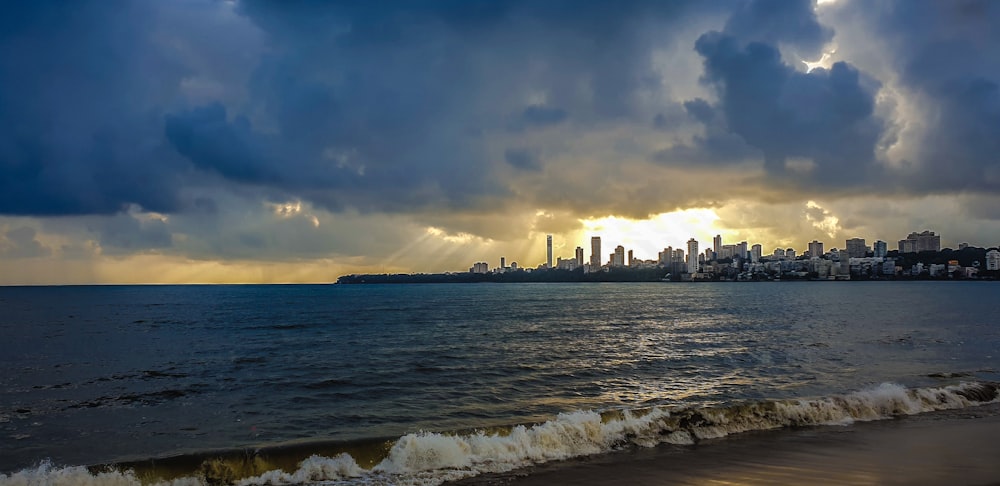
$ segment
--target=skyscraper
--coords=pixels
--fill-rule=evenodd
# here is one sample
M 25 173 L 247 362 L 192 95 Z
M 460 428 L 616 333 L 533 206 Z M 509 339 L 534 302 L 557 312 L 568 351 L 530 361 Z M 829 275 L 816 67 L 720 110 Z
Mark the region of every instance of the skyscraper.
M 824 254 L 824 246 L 822 242 L 818 242 L 817 240 L 814 240 L 808 244 L 809 257 L 814 258 L 822 258 Z
M 687 241 L 687 251 L 688 255 L 687 266 L 688 273 L 693 274 L 698 272 L 698 255 L 699 257 L 698 243 L 693 237 Z
M 887 242 L 881 240 L 877 240 L 874 244 L 873 251 L 874 256 L 884 258 L 887 254 Z
M 601 237 L 597 236 L 591 237 L 591 250 L 590 265 L 594 267 L 601 267 Z
M 716 235 L 713 239 L 713 250 L 715 258 L 719 258 L 722 252 L 723 244 L 721 235 Z
M 625 251 L 624 246 L 618 245 L 612 255 L 611 262 L 612 266 L 618 267 L 625 266 Z
M 575 255 L 577 262 L 578 267 L 582 267 L 584 263 L 584 252 L 583 248 L 578 246 L 575 250 Z
M 846 251 L 848 255 L 848 258 L 861 258 L 865 257 L 867 250 L 865 239 L 861 238 L 853 238 L 846 240 Z
M 745 261 L 747 259 L 748 249 L 748 245 L 746 241 L 741 241 L 737 246 L 736 253 L 736 257 L 740 258 L 740 259 Z
M 906 239 L 898 241 L 898 248 L 901 253 L 907 253 L 927 251 L 940 251 L 940 236 L 931 231 L 924 231 L 920 233 L 913 232 L 908 235 Z
M 553 262 L 552 238 L 552 235 L 547 235 L 547 268 L 553 268 L 552 262 Z
M 762 245 L 758 244 L 754 244 L 751 248 L 750 253 L 751 263 L 757 263 L 760 261 L 762 254 Z

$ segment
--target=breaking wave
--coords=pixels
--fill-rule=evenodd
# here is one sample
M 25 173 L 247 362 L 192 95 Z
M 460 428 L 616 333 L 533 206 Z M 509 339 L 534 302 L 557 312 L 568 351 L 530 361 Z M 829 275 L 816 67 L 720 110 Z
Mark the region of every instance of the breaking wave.
M 432 485 L 489 472 L 503 472 L 540 463 L 602 453 L 633 446 L 652 447 L 661 444 L 694 444 L 700 440 L 718 438 L 743 432 L 805 426 L 844 425 L 859 421 L 871 421 L 932 411 L 962 408 L 1000 401 L 997 383 L 965 383 L 952 386 L 910 389 L 890 383 L 844 395 L 820 398 L 747 402 L 726 406 L 690 408 L 657 407 L 599 412 L 579 411 L 561 414 L 547 422 L 468 432 L 442 433 L 423 432 L 405 435 L 394 441 L 352 445 L 351 452 L 328 453 L 328 444 L 318 453 L 302 447 L 291 449 L 275 448 L 199 457 L 197 467 L 185 471 L 157 469 L 153 464 L 164 464 L 164 460 L 105 467 L 58 467 L 48 463 L 0 477 L 0 486 L 68 485 L 103 486 L 196 486 L 222 484 L 249 486 L 317 484 L 409 484 Z M 361 458 L 370 467 L 362 467 L 356 458 Z

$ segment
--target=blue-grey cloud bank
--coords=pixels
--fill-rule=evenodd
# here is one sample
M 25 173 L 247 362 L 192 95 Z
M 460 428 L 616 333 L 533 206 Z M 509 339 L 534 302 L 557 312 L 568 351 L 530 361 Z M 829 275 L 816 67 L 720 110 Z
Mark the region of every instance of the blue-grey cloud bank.
M 89 238 L 102 254 L 152 251 L 202 259 L 361 256 L 359 245 L 334 234 L 354 233 L 362 218 L 398 228 L 403 218 L 412 229 L 386 229 L 384 255 L 412 237 L 413 228 L 436 228 L 453 237 L 509 242 L 535 233 L 579 230 L 577 221 L 611 215 L 636 219 L 689 208 L 822 202 L 829 207 L 868 196 L 891 202 L 949 198 L 952 212 L 939 216 L 991 219 L 981 208 L 996 202 L 1000 179 L 1000 7 L 993 1 L 850 0 L 636 1 L 597 2 L 529 1 L 336 2 L 201 1 L 153 2 L 110 0 L 73 2 L 18 2 L 5 5 L 0 20 L 0 210 L 11 255 L 63 255 L 54 235 Z M 324 244 L 290 243 L 272 235 L 294 215 L 304 224 L 283 232 L 329 231 L 313 236 Z M 923 216 L 895 212 L 899 226 L 933 222 Z M 795 238 L 796 226 L 773 223 L 774 239 Z M 28 233 L 51 238 L 18 245 Z M 841 215 L 842 222 L 863 220 L 857 213 Z M 976 227 L 966 237 L 993 237 Z M 532 220 L 519 225 L 503 222 L 508 218 Z

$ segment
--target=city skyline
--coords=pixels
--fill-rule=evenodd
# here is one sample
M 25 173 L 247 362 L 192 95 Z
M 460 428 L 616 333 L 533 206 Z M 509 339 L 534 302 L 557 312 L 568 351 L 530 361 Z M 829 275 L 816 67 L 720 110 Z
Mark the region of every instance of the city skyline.
M 585 263 L 591 267 L 630 266 L 633 259 L 638 262 L 664 262 L 663 251 L 683 251 L 685 265 L 690 265 L 688 258 L 693 247 L 701 259 L 694 262 L 709 260 L 705 255 L 710 251 L 714 252 L 713 259 L 723 260 L 746 255 L 742 258 L 753 261 L 780 253 L 783 258 L 787 252 L 792 259 L 797 255 L 814 257 L 839 252 L 853 258 L 859 258 L 871 253 L 876 257 L 885 257 L 889 251 L 904 253 L 918 253 L 924 251 L 939 251 L 950 247 L 940 245 L 941 236 L 933 230 L 910 231 L 894 243 L 883 240 L 869 240 L 859 237 L 845 239 L 842 246 L 826 245 L 827 242 L 815 240 L 805 243 L 805 253 L 794 246 L 775 246 L 772 251 L 764 249 L 764 245 L 756 242 L 740 241 L 728 244 L 721 234 L 712 237 L 712 246 L 700 251 L 700 241 L 692 237 L 681 247 L 666 246 L 657 251 L 655 257 L 641 254 L 635 255 L 633 249 L 618 245 L 613 253 L 601 254 L 605 239 L 600 235 L 590 235 L 590 253 L 584 261 L 583 246 L 575 246 L 573 255 L 565 257 L 556 253 L 556 260 L 578 262 L 567 269 L 583 267 Z M 504 262 L 511 262 L 515 265 L 514 269 L 558 268 L 553 263 L 553 235 L 545 235 L 547 261 L 537 264 L 510 259 L 506 254 L 487 261 L 477 262 L 476 272 L 485 273 L 488 269 L 507 268 Z M 971 246 L 987 249 L 1000 247 L 998 244 L 981 246 L 974 242 L 962 242 L 951 249 L 960 249 Z M 629 258 L 616 259 L 618 255 L 628 251 Z M 497 267 L 488 262 L 497 259 L 501 262 Z
M 619 245 L 649 259 L 664 247 L 685 248 L 689 237 L 714 250 L 713 236 L 803 251 L 808 241 L 840 242 L 858 235 L 892 244 L 910 232 L 932 227 L 952 248 L 963 242 L 1000 242 L 1000 162 L 997 157 L 1000 134 L 1000 2 L 769 0 L 550 3 L 546 2 L 267 2 L 256 0 L 161 2 L 13 2 L 2 8 L 0 40 L 0 284 L 329 282 L 342 274 L 455 271 L 494 255 L 528 264 L 548 263 L 545 236 L 553 235 L 552 265 L 603 235 L 602 262 Z

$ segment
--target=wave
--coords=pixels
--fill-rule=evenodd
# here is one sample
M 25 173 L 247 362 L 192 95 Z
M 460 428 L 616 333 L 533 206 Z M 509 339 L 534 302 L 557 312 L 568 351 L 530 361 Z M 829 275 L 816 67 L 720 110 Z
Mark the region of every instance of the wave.
M 174 464 L 188 464 L 181 470 L 167 471 L 162 467 L 168 460 L 97 467 L 58 467 L 48 463 L 0 477 L 0 486 L 67 485 L 120 486 L 196 486 L 220 484 L 259 486 L 313 484 L 410 484 L 433 485 L 485 473 L 503 472 L 540 463 L 608 452 L 632 446 L 651 447 L 664 443 L 684 445 L 744 432 L 806 426 L 841 425 L 1000 402 L 1000 384 L 977 382 L 948 386 L 910 389 L 896 384 L 885 384 L 844 395 L 818 398 L 745 402 L 726 406 L 677 408 L 657 406 L 639 409 L 568 412 L 542 423 L 497 427 L 486 430 L 446 433 L 424 432 L 409 434 L 390 442 L 378 441 L 344 445 L 348 451 L 337 452 L 328 443 L 231 452 L 179 458 Z

